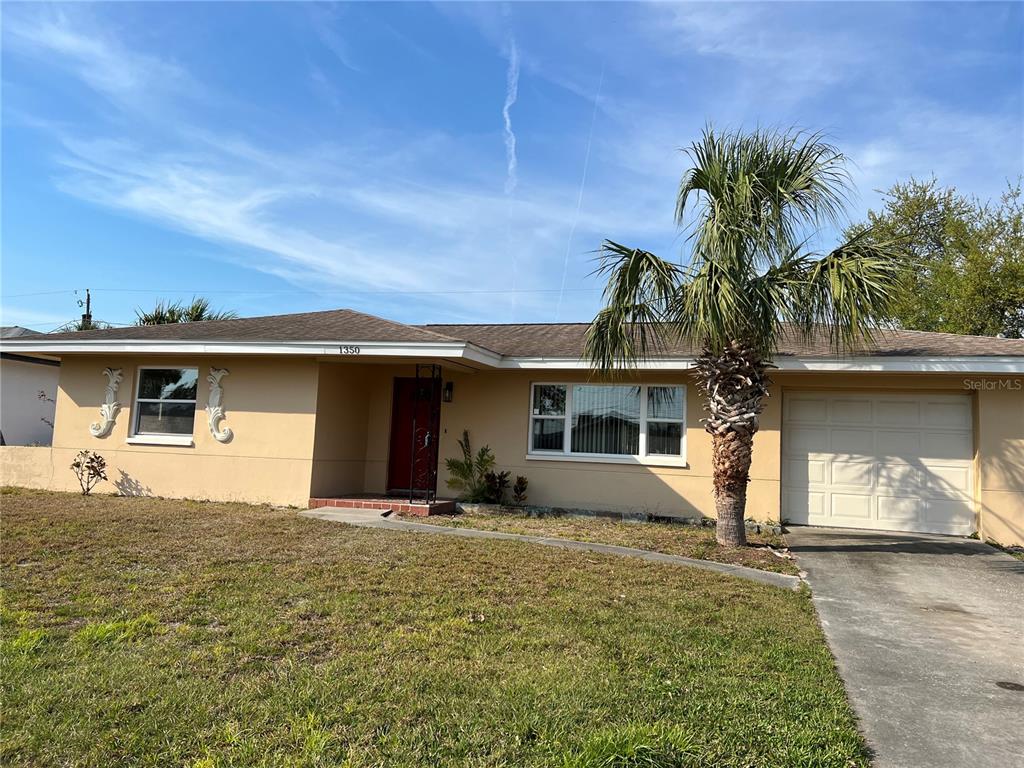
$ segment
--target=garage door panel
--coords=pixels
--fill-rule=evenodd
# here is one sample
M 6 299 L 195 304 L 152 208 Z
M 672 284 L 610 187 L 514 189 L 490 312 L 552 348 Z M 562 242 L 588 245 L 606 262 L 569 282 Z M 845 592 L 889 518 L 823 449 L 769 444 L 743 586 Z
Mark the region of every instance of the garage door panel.
M 938 432 L 927 431 L 921 433 L 921 446 L 920 457 L 924 459 L 953 460 L 970 460 L 973 454 L 972 445 L 972 437 L 970 433 Z
M 823 397 L 795 396 L 787 401 L 788 420 L 793 423 L 806 422 L 819 423 L 827 420 L 827 400 Z
M 873 421 L 873 412 L 872 401 L 865 399 L 837 399 L 832 402 L 831 409 L 831 423 L 844 424 L 872 425 Z
M 915 490 L 921 487 L 921 470 L 915 465 L 891 462 L 878 463 L 877 485 L 879 489 L 894 489 Z
M 965 495 L 969 495 L 971 491 L 970 482 L 970 471 L 967 467 L 945 466 L 938 466 L 934 465 L 929 467 L 925 474 L 925 484 L 928 490 L 929 497 L 952 497 L 959 498 Z
M 876 423 L 881 426 L 918 426 L 920 422 L 920 404 L 916 402 L 885 400 L 879 400 L 876 404 Z
M 924 404 L 925 418 L 925 425 L 929 427 L 949 427 L 963 429 L 969 428 L 971 424 L 971 411 L 968 403 L 953 401 L 940 401 L 938 402 L 928 402 Z
M 876 432 L 876 452 L 879 457 L 891 457 L 895 458 L 906 457 L 916 457 L 920 455 L 921 445 L 920 433 L 916 431 L 912 432 L 904 431 L 899 432 L 880 430 Z
M 784 497 L 786 510 L 785 519 L 794 524 L 808 524 L 811 520 L 823 517 L 825 513 L 824 505 L 825 497 L 823 493 L 810 492 L 786 491 Z
M 853 518 L 866 521 L 872 519 L 873 498 L 868 494 L 853 494 L 832 492 L 830 496 L 831 505 L 831 516 L 839 518 Z
M 827 428 L 793 427 L 789 435 L 789 451 L 794 454 L 825 453 L 829 452 L 829 434 Z
M 830 437 L 830 451 L 835 454 L 849 456 L 871 456 L 874 451 L 874 432 L 870 430 L 842 429 L 832 429 Z
M 826 473 L 827 461 L 812 459 L 801 460 L 797 459 L 786 459 L 783 466 L 784 480 L 788 485 L 798 488 L 806 488 L 813 484 L 822 484 L 826 482 Z
M 875 464 L 871 462 L 844 461 L 836 459 L 831 462 L 830 483 L 834 485 L 854 486 L 869 489 L 874 485 Z
M 974 529 L 972 408 L 969 397 L 958 395 L 816 393 L 786 393 L 783 414 L 783 517 L 794 523 L 946 533 L 967 535 Z
M 969 526 L 973 525 L 974 512 L 970 501 L 966 499 L 956 500 L 939 500 L 929 499 L 926 508 L 926 520 L 930 523 L 953 526 Z
M 914 524 L 922 517 L 924 504 L 920 498 L 908 497 L 878 496 L 877 500 L 878 520 L 883 521 L 900 522 Z

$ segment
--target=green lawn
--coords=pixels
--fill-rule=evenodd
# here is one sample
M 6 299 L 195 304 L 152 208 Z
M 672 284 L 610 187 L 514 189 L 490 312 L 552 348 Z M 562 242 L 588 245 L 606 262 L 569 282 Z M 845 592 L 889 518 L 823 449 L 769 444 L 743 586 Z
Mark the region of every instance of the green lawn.
M 416 522 L 455 527 L 474 528 L 520 534 L 557 537 L 637 548 L 698 559 L 737 564 L 759 569 L 797 575 L 798 569 L 791 560 L 781 558 L 768 550 L 769 546 L 781 551 L 786 546 L 779 535 L 747 533 L 749 546 L 742 548 L 721 547 L 716 543 L 714 527 L 701 527 L 671 523 L 645 522 L 625 522 L 604 517 L 581 517 L 559 516 L 531 517 L 513 512 L 467 512 L 456 515 L 433 515 L 427 518 L 415 518 Z
M 362 529 L 297 517 L 294 511 L 242 505 L 51 494 L 7 489 L 2 503 L 2 765 L 287 766 L 866 766 L 865 751 L 807 595 L 694 569 L 519 544 Z

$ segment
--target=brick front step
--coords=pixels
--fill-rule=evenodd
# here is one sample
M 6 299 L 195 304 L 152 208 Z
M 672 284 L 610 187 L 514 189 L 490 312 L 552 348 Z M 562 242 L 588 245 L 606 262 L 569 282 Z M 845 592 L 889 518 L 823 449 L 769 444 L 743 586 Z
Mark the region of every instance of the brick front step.
M 329 498 L 309 498 L 309 509 L 329 507 L 337 507 L 379 510 L 383 512 L 389 510 L 400 515 L 423 516 L 434 514 L 455 514 L 456 510 L 455 502 L 451 500 L 441 500 L 429 503 L 425 502 L 417 502 L 409 503 L 407 499 L 333 497 Z

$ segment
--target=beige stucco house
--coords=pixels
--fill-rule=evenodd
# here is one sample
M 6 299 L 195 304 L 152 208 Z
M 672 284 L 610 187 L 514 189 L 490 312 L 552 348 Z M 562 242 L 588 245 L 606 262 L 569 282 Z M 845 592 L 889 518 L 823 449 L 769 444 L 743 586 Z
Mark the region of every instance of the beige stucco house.
M 52 447 L 0 447 L 0 482 L 41 488 L 77 490 L 69 464 L 80 449 L 98 450 L 108 461 L 110 483 L 99 488 L 124 493 L 307 506 L 311 500 L 345 496 L 446 493 L 444 459 L 458 454 L 457 438 L 467 429 L 475 446 L 490 445 L 500 468 L 528 477 L 530 504 L 690 517 L 713 515 L 710 440 L 700 424 L 701 404 L 688 373 L 695 350 L 684 344 L 613 382 L 594 377 L 581 357 L 586 325 L 405 325 L 347 310 L 326 312 L 60 334 L 2 341 L 4 352 L 61 360 Z M 1024 544 L 1024 341 L 902 331 L 887 333 L 863 353 L 835 358 L 825 342 L 787 342 L 777 357 L 772 394 L 756 439 L 748 506 L 750 518 L 791 523 L 982 536 L 1005 544 Z

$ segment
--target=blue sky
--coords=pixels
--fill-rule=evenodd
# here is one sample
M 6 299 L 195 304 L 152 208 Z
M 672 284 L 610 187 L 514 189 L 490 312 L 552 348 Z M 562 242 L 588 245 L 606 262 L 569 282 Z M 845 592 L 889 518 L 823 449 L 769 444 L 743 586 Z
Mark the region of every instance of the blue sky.
M 73 289 L 92 288 L 96 318 L 129 324 L 136 307 L 200 294 L 245 316 L 348 306 L 408 322 L 587 321 L 600 305 L 600 284 L 592 277 L 593 251 L 605 236 L 684 260 L 686 244 L 672 225 L 674 193 L 685 159 L 679 152 L 709 122 L 722 127 L 797 126 L 824 131 L 848 155 L 858 192 L 849 214 L 859 219 L 896 180 L 931 177 L 986 199 L 994 196 L 1024 170 L 1024 14 L 1019 3 L 804 3 L 785 4 L 548 3 L 468 4 L 131 3 L 50 5 L 5 3 L 2 8 L 2 322 L 49 330 L 80 313 Z

